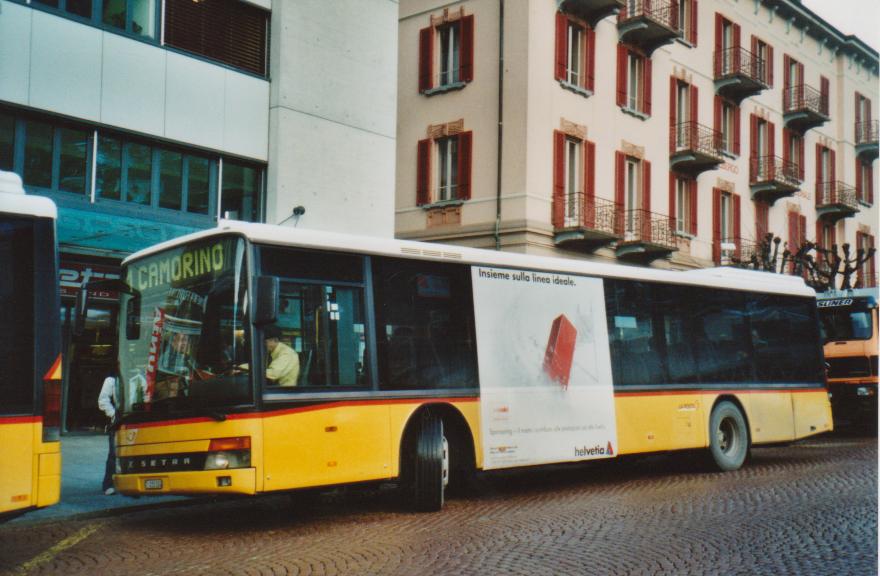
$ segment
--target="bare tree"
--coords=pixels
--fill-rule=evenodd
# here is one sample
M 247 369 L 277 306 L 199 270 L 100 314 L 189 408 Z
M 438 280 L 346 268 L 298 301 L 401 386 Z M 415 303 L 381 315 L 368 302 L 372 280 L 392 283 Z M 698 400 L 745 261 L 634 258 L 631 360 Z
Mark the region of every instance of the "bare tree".
M 790 246 L 772 233 L 768 233 L 747 259 L 732 258 L 731 265 L 744 268 L 803 277 L 806 283 L 819 292 L 836 289 L 838 284 L 837 277 L 841 277 L 840 290 L 862 287 L 868 282 L 863 277 L 863 264 L 872 258 L 876 252 L 873 247 L 867 250 L 859 248 L 851 258 L 851 246 L 847 243 L 843 244 L 841 252 L 836 244 L 829 249 L 819 247 L 812 242 L 806 241 L 797 247 Z

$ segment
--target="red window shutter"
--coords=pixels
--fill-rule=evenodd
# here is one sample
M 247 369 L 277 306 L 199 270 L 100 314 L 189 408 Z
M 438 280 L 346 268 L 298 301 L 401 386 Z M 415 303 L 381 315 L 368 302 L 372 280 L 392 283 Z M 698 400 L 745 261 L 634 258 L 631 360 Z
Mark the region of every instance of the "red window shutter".
M 791 135 L 789 129 L 783 127 L 782 137 L 783 135 L 783 149 L 782 153 L 783 163 L 786 164 L 791 160 L 789 152 Z
M 462 132 L 458 137 L 458 199 L 463 200 L 470 200 L 472 191 L 471 184 L 472 162 L 472 131 Z
M 714 95 L 713 110 L 713 128 L 718 132 L 722 132 L 722 117 L 723 105 L 721 97 L 717 95 Z
M 856 130 L 855 139 L 858 143 L 859 139 L 859 131 L 862 127 L 860 126 L 861 120 L 861 95 L 859 92 L 855 92 L 854 106 L 855 114 L 855 128 Z
M 674 76 L 670 76 L 670 90 L 669 94 L 670 106 L 670 127 L 673 128 L 677 125 L 678 121 L 677 116 L 677 80 Z M 677 142 L 676 141 L 676 130 L 670 130 L 669 147 L 671 154 L 675 151 Z
M 829 79 L 823 76 L 820 76 L 820 86 L 821 102 L 820 106 L 822 111 L 826 113 L 830 110 L 830 83 Z
M 755 114 L 750 114 L 750 158 L 753 159 L 757 158 L 757 152 L 758 144 L 757 140 L 758 136 L 758 129 L 757 131 L 758 119 Z
M 694 178 L 689 181 L 688 185 L 690 193 L 690 233 L 695 236 L 697 235 L 698 231 L 697 221 L 698 211 L 697 203 L 698 197 L 698 193 L 697 180 Z
M 867 262 L 858 269 L 857 276 L 854 287 L 858 288 L 861 287 L 861 283 L 866 270 L 867 270 Z M 863 233 L 856 231 L 856 236 L 855 249 L 856 253 L 863 245 Z
M 796 253 L 798 244 L 798 218 L 799 214 L 795 212 L 788 212 L 788 249 L 792 255 Z
M 820 194 L 821 185 L 824 181 L 824 178 L 822 162 L 822 155 L 823 147 L 817 143 L 816 148 L 816 175 L 817 197 L 817 201 Z
M 830 239 L 831 245 L 826 248 L 833 249 L 836 245 L 836 225 L 831 225 L 830 228 L 830 233 L 829 237 Z
M 462 18 L 461 23 L 460 69 L 461 80 L 464 82 L 472 82 L 474 75 L 474 15 L 469 15 Z
M 863 173 L 862 168 L 862 163 L 857 157 L 856 162 L 856 171 L 855 182 L 856 194 L 857 200 L 862 201 L 866 196 L 864 189 L 864 184 L 862 176 Z
M 806 234 L 806 226 L 807 228 L 806 216 L 802 215 L 799 215 L 798 220 L 798 243 L 799 241 L 798 249 L 805 243 L 807 239 Z
M 652 112 L 652 60 L 649 58 L 644 58 L 644 76 L 643 80 L 644 94 L 643 93 L 644 110 L 642 110 L 645 114 L 650 116 Z
M 432 140 L 427 139 L 418 141 L 417 156 L 417 205 L 421 206 L 431 202 L 430 193 L 430 183 Z
M 752 61 L 751 65 L 754 72 L 757 73 L 757 67 L 756 67 L 758 56 L 758 38 L 751 34 L 750 47 Z
M 802 106 L 804 102 L 804 96 L 805 92 L 804 83 L 804 65 L 801 63 L 797 63 L 797 83 L 798 81 L 797 89 L 797 101 L 799 106 Z
M 432 88 L 433 65 L 434 27 L 428 27 L 420 30 L 419 53 L 419 91 L 422 93 Z
M 555 62 L 555 79 L 561 81 L 566 79 L 566 72 L 568 59 L 567 48 L 568 43 L 567 39 L 568 19 L 562 12 L 556 12 L 556 39 Z
M 651 162 L 642 159 L 642 203 L 641 236 L 643 240 L 652 240 L 651 227 Z
M 798 140 L 798 145 L 799 151 L 798 155 L 799 171 L 799 179 L 803 182 L 805 175 L 805 136 L 800 136 Z
M 721 212 L 720 208 L 721 202 L 721 190 L 717 188 L 713 188 L 713 241 L 712 245 L 713 251 L 713 261 L 717 266 L 721 261 Z
M 719 13 L 715 13 L 715 43 L 714 66 L 714 77 L 717 78 L 721 76 L 723 69 L 722 65 L 724 56 L 722 52 L 723 48 L 723 23 L 724 19 Z
M 741 61 L 741 53 L 740 49 L 741 45 L 741 30 L 740 25 L 733 23 L 733 43 L 734 47 L 733 62 L 733 71 L 738 73 L 740 71 Z
M 775 124 L 771 122 L 767 122 L 768 146 L 768 155 L 774 158 L 775 154 Z
M 668 212 L 670 219 L 672 229 L 676 230 L 677 213 L 676 206 L 677 179 L 675 173 L 671 171 L 669 173 L 669 187 Z
M 690 114 L 689 121 L 693 123 L 694 129 L 696 129 L 695 126 L 698 122 L 698 113 L 699 107 L 698 90 L 697 86 L 691 84 L 689 93 L 690 95 Z
M 822 253 L 817 249 L 822 248 L 829 248 L 826 246 L 824 246 L 823 239 L 824 226 L 821 221 L 817 221 L 816 224 L 815 235 L 816 255 L 815 259 L 817 263 L 821 263 L 824 259 Z
M 595 228 L 595 143 L 588 141 L 584 141 L 585 155 L 585 160 L 584 164 L 585 168 L 584 180 L 585 192 L 584 221 L 584 225 L 588 228 Z
M 829 172 L 830 172 L 828 180 L 829 180 L 836 191 L 836 154 L 835 150 L 829 150 L 829 156 L 830 154 L 829 163 Z
M 734 241 L 736 246 L 734 255 L 738 260 L 741 255 L 741 199 L 739 195 L 732 195 L 733 203 L 733 229 Z
M 765 67 L 766 73 L 767 83 L 770 88 L 773 88 L 774 82 L 774 68 L 773 51 L 773 47 L 767 44 L 767 57 L 765 63 Z
M 691 45 L 697 46 L 698 40 L 698 0 L 691 0 L 691 15 L 689 41 L 693 44 Z
M 735 105 L 733 113 L 734 118 L 733 119 L 734 124 L 733 145 L 734 149 L 733 152 L 736 156 L 740 154 L 741 128 L 740 129 L 741 121 L 740 107 Z
M 873 205 L 874 199 L 874 193 L 873 188 L 874 190 L 873 177 L 873 170 L 867 170 L 867 202 Z
M 763 241 L 768 232 L 769 224 L 769 207 L 766 203 L 758 201 L 759 202 L 755 202 L 756 234 L 758 241 Z
M 625 192 L 624 188 L 625 168 L 625 153 L 619 151 L 615 153 L 615 223 L 614 228 L 617 235 L 622 236 L 624 231 Z
M 789 55 L 785 54 L 783 62 L 783 89 L 786 91 L 791 87 L 790 64 L 791 59 Z M 788 94 L 784 94 L 784 98 L 790 101 L 790 97 Z
M 553 149 L 554 159 L 553 184 L 552 221 L 554 228 L 562 228 L 564 225 L 565 203 L 565 135 L 559 131 L 554 131 L 554 145 Z
M 622 44 L 618 44 L 617 49 L 617 99 L 616 101 L 618 106 L 625 107 L 627 103 L 627 61 L 628 51 Z
M 591 91 L 595 91 L 595 30 L 592 28 L 587 28 L 586 35 L 586 52 L 585 56 L 586 68 L 586 75 L 585 88 Z

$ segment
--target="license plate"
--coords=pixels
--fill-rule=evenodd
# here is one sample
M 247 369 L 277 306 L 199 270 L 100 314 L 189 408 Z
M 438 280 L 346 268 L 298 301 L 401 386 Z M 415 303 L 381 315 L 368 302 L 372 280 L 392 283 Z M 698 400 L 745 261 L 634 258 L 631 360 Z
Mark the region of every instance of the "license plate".
M 147 490 L 161 490 L 163 487 L 163 479 L 145 479 L 144 482 L 144 488 Z

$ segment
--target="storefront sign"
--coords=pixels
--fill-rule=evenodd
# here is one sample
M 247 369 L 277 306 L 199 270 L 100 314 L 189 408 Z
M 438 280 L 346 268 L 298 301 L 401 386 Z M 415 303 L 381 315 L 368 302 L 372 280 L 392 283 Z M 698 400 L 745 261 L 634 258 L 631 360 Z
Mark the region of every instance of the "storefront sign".
M 74 298 L 84 283 L 94 282 L 102 280 L 112 280 L 120 278 L 119 269 L 113 267 L 81 262 L 61 260 L 59 273 L 61 296 Z M 98 300 L 118 300 L 118 292 L 107 290 L 89 290 L 90 298 Z

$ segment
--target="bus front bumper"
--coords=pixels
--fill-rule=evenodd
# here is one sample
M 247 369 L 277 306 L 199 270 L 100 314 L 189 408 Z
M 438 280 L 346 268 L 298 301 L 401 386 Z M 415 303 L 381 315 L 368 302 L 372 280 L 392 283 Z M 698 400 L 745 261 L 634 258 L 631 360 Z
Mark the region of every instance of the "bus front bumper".
M 208 494 L 241 494 L 252 495 L 256 493 L 256 468 L 241 468 L 237 469 L 138 474 L 117 474 L 113 477 L 116 490 L 125 495 L 185 495 Z

